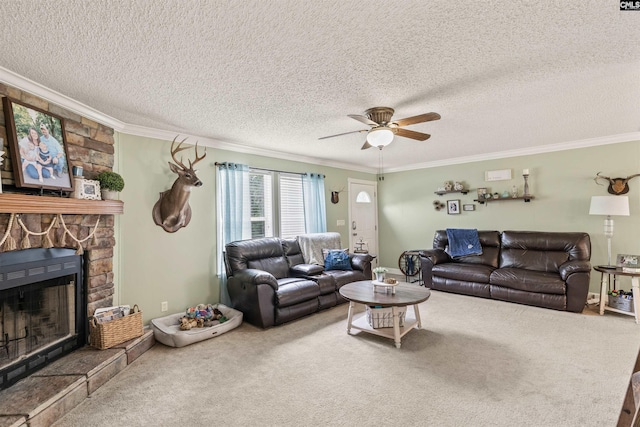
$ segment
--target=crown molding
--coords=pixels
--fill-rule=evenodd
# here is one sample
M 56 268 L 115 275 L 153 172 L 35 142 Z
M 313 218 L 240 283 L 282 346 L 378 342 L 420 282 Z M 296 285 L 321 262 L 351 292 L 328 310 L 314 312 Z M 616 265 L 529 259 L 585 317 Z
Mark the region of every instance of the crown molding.
M 385 169 L 385 173 L 390 173 L 454 165 L 507 158 L 532 155 L 590 147 L 636 141 L 640 141 L 640 132 L 630 132 L 626 133 L 580 140 L 519 149 L 468 156 L 411 165 L 406 167 L 394 168 Z
M 132 135 L 170 141 L 178 134 L 182 136 L 196 140 L 205 146 L 223 150 L 299 162 L 360 172 L 376 174 L 378 169 L 340 162 L 326 161 L 306 156 L 284 153 L 266 149 L 240 145 L 206 137 L 136 125 L 123 122 L 47 87 L 0 66 L 0 82 L 4 83 L 39 97 L 82 116 L 112 128 L 116 131 Z M 640 140 L 640 132 L 627 133 L 527 148 L 475 155 L 417 164 L 396 168 L 385 168 L 384 172 L 389 173 L 407 171 L 506 158 L 538 154 L 626 142 Z
M 11 71 L 0 66 L 0 82 L 4 83 L 39 97 L 59 106 L 87 118 L 119 131 L 125 126 L 124 122 L 120 121 L 71 98 Z

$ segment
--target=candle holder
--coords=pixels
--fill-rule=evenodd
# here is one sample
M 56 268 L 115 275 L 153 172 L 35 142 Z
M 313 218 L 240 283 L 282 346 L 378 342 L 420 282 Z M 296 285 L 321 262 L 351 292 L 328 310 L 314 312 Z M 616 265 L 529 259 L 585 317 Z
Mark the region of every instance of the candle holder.
M 529 191 L 528 180 L 529 174 L 527 173 L 528 174 L 523 174 L 524 182 L 524 193 L 523 197 L 526 197 L 530 196 Z

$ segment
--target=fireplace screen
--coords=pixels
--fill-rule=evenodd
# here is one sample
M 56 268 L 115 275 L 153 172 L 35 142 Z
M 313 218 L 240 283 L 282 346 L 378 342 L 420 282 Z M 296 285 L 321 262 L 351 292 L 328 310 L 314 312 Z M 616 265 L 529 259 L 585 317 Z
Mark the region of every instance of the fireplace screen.
M 48 249 L 38 248 L 9 252 L 0 254 L 0 389 L 3 389 L 43 367 L 54 360 L 86 344 L 86 312 L 85 291 L 82 256 L 76 255 L 73 249 L 52 248 Z
M 75 319 L 75 275 L 12 289 L 0 293 L 0 369 L 15 361 L 76 334 Z

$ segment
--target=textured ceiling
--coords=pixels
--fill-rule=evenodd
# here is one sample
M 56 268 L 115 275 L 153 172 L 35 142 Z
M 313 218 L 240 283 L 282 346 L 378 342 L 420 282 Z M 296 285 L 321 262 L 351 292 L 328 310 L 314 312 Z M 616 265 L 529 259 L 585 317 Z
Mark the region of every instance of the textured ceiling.
M 396 119 L 433 111 L 440 113 L 442 120 L 407 127 L 433 136 L 423 143 L 399 137 L 383 151 L 385 170 L 398 170 L 502 153 L 534 152 L 547 146 L 615 136 L 640 131 L 640 12 L 619 11 L 619 2 L 598 0 L 515 2 L 511 0 L 461 1 L 387 0 L 352 1 L 254 0 L 249 1 L 137 0 L 98 1 L 78 0 L 3 0 L 0 4 L 1 34 L 0 66 L 129 125 L 197 136 L 212 146 L 218 141 L 285 157 L 295 155 L 318 159 L 318 163 L 377 169 L 379 159 L 377 149 L 360 150 L 366 135 L 355 134 L 319 141 L 318 137 L 367 128 L 346 114 L 360 114 L 374 105 L 396 108 Z

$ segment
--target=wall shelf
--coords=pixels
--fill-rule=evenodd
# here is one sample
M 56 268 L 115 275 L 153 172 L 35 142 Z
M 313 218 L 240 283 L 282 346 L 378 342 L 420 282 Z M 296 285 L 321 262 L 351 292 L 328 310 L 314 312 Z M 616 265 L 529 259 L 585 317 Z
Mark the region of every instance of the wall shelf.
M 492 202 L 509 201 L 522 200 L 525 202 L 530 202 L 530 200 L 534 199 L 534 195 L 527 195 L 529 196 L 513 197 L 498 198 L 496 199 L 492 198 L 480 200 L 478 199 L 474 199 L 474 201 L 480 203 L 478 204 L 483 204 Z
M 124 208 L 123 202 L 119 200 L 90 200 L 19 194 L 6 194 L 0 194 L 0 213 L 43 214 L 115 214 L 123 214 Z
M 462 190 L 458 190 L 440 191 L 435 191 L 434 193 L 440 196 L 451 193 L 461 193 L 466 195 L 470 190 L 468 189 L 464 189 Z

